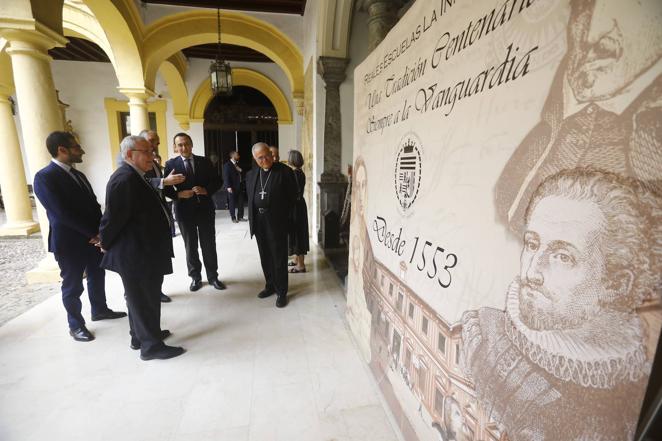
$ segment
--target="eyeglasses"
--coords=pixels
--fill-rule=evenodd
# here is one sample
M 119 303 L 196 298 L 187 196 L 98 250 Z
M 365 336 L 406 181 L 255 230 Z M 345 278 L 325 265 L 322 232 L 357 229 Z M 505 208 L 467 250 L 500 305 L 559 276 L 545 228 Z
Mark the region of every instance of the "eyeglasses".
M 150 156 L 154 156 L 157 154 L 152 150 L 148 150 L 136 149 L 132 149 L 132 151 L 135 151 L 144 153 Z

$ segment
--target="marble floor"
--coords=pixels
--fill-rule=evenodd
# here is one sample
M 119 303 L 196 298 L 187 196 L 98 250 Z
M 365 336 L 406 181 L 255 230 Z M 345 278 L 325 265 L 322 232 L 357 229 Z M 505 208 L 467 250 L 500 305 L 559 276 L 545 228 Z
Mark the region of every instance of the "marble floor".
M 199 292 L 190 293 L 181 236 L 175 237 L 175 273 L 165 278 L 164 290 L 174 301 L 162 307 L 162 327 L 173 332 L 167 343 L 186 347 L 185 355 L 171 360 L 143 362 L 129 347 L 127 319 L 87 323 L 97 339 L 89 343 L 74 342 L 67 333 L 66 318 L 58 296 L 54 296 L 0 327 L 0 441 L 112 440 L 143 441 L 394 441 L 400 439 L 368 368 L 359 355 L 344 318 L 344 297 L 339 283 L 316 249 L 307 258 L 309 273 L 290 276 L 290 305 L 282 310 L 275 308 L 275 297 L 261 300 L 255 296 L 263 285 L 255 242 L 249 238 L 247 223 L 231 224 L 224 211 L 217 214 L 217 241 L 221 278 L 229 288 L 219 292 L 205 284 Z M 125 310 L 120 279 L 115 273 L 107 273 L 108 306 L 116 310 Z M 89 304 L 84 302 L 84 314 L 89 320 Z

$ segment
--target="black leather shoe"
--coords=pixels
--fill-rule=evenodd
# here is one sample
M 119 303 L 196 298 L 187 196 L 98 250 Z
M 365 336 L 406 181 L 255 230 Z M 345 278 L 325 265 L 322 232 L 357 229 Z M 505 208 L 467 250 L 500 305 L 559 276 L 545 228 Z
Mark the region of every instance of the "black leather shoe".
M 123 312 L 119 312 L 113 311 L 109 308 L 108 310 L 93 316 L 92 316 L 91 320 L 94 321 L 122 318 L 127 316 L 127 313 Z
M 212 286 L 216 289 L 219 290 L 224 290 L 226 289 L 226 285 L 221 281 L 217 279 L 213 280 L 210 280 L 209 283 Z
M 199 290 L 202 286 L 202 281 L 200 280 L 193 280 L 190 285 L 190 291 L 194 291 L 192 292 Z
M 264 289 L 258 294 L 258 298 L 266 298 L 276 293 L 274 291 L 270 291 L 266 289 Z
M 238 223 L 240 221 L 236 219 L 232 219 L 233 224 L 234 223 Z
M 163 293 L 161 293 L 160 296 L 160 302 L 163 303 L 168 303 L 172 301 L 172 299 L 168 296 Z
M 176 347 L 164 345 L 160 348 L 145 354 L 140 355 L 141 360 L 145 361 L 155 359 L 161 359 L 161 360 L 173 358 L 183 354 L 185 352 L 184 348 L 180 347 Z
M 137 350 L 141 348 L 141 342 L 136 339 L 131 339 L 130 345 L 130 349 Z M 167 330 L 161 330 L 160 336 L 161 340 L 164 340 L 171 335 L 172 335 L 171 331 Z
M 94 335 L 84 326 L 76 329 L 70 329 L 69 333 L 75 341 L 87 342 L 91 341 L 95 339 Z
M 280 308 L 284 308 L 288 303 L 287 296 L 286 294 L 282 295 L 280 293 L 277 297 L 276 303 L 276 307 Z

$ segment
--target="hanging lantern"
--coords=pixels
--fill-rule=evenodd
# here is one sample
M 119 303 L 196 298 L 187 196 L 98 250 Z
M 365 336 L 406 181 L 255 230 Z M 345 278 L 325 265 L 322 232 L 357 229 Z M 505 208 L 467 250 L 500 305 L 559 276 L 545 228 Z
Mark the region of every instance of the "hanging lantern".
M 209 70 L 210 74 L 211 86 L 213 95 L 232 95 L 232 75 L 230 63 L 223 60 L 221 56 L 221 33 L 220 12 L 220 8 L 217 8 L 217 24 L 218 34 L 217 53 L 215 61 L 210 66 Z

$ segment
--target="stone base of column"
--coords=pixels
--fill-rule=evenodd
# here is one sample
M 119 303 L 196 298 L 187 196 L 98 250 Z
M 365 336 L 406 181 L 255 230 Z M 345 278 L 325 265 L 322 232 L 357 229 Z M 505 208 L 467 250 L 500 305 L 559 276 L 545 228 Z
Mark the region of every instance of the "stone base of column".
M 46 257 L 37 265 L 37 267 L 27 272 L 26 277 L 28 284 L 43 283 L 53 283 L 61 281 L 59 267 L 54 257 L 51 253 L 48 253 Z
M 28 221 L 24 222 L 20 222 L 6 223 L 0 226 L 0 237 L 18 236 L 22 237 L 31 235 L 40 231 L 40 227 L 39 223 L 32 221 Z
M 339 221 L 344 200 L 347 183 L 346 177 L 341 174 L 333 177 L 323 174 L 319 183 L 320 191 L 320 228 L 318 232 L 318 242 L 323 249 L 336 248 L 340 247 Z

